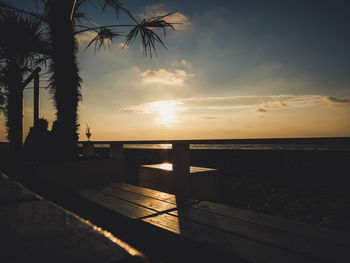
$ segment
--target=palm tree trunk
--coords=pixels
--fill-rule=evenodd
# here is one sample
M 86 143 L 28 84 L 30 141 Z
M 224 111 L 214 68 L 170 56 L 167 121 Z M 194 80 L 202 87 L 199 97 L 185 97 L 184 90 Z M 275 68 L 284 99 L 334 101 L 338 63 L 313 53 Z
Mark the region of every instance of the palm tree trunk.
M 71 11 L 74 0 L 51 0 L 48 12 L 50 40 L 52 48 L 52 61 L 50 68 L 52 73 L 51 82 L 51 86 L 57 111 L 57 129 L 55 133 L 59 148 L 58 152 L 61 158 L 74 158 L 76 155 L 76 150 L 78 138 L 77 132 L 78 126 L 78 116 L 77 112 L 78 108 L 78 103 L 81 96 L 80 91 L 81 77 L 80 79 L 77 58 L 77 42 L 74 36 L 74 25 L 70 19 Z
M 9 63 L 7 75 L 8 83 L 8 99 L 7 103 L 8 103 L 6 114 L 7 119 L 8 139 L 10 142 L 10 148 L 13 153 L 18 153 L 21 151 L 23 139 L 23 95 L 22 80 L 23 82 L 21 71 L 19 67 L 15 64 L 17 63 L 13 62 Z

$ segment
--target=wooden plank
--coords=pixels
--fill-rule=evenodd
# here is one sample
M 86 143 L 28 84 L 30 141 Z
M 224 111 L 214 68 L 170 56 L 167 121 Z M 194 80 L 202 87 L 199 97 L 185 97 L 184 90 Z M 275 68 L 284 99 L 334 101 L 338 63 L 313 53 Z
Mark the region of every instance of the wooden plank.
M 108 185 L 113 188 L 119 188 L 128 191 L 136 193 L 140 195 L 146 196 L 166 202 L 180 206 L 192 204 L 196 203 L 199 201 L 192 199 L 187 199 L 181 198 L 173 194 L 170 194 L 155 190 L 145 188 L 129 184 L 121 183 L 112 183 Z
M 302 263 L 309 263 L 322 262 L 322 261 L 315 259 L 296 253 L 291 252 L 291 251 L 246 238 L 237 235 L 200 224 L 168 214 L 164 214 L 153 217 L 143 219 L 141 220 L 161 228 L 197 241 L 201 243 L 218 249 L 222 249 L 225 253 L 229 253 L 233 255 L 237 255 L 242 258 L 251 262 L 268 263 L 274 262 L 295 263 L 295 262 Z
M 167 210 L 176 208 L 178 204 L 174 204 L 142 195 L 128 191 L 125 191 L 121 189 L 109 187 L 108 186 L 102 190 L 101 193 L 103 193 L 130 203 L 147 208 L 156 212 L 162 212 Z
M 341 259 L 348 259 L 350 263 L 350 253 L 349 249 L 331 242 L 329 242 L 319 239 L 311 238 L 291 232 L 278 229 L 263 225 L 240 220 L 240 219 L 224 216 L 206 211 L 190 207 L 186 207 L 169 213 L 176 216 L 177 216 L 182 220 L 187 220 L 211 227 L 243 237 L 270 245 L 297 252 L 298 253 L 308 255 L 313 258 L 315 258 L 329 262 L 334 262 Z
M 80 196 L 84 197 L 84 198 L 101 206 L 128 217 L 134 219 L 151 215 L 155 213 L 155 211 L 139 206 L 129 202 L 124 201 L 115 197 L 108 195 L 102 192 L 84 189 L 84 190 L 79 191 Z
M 123 189 L 123 190 L 132 192 L 145 196 L 152 197 L 152 198 L 160 200 L 174 204 L 176 204 L 176 197 L 175 195 L 162 192 L 141 187 L 129 184 L 121 183 L 113 183 L 109 184 L 110 187 Z
M 289 232 L 296 233 L 302 236 L 305 236 L 309 238 L 326 240 L 327 241 L 336 243 L 346 247 L 350 247 L 350 233 L 342 232 L 327 228 L 323 228 L 319 227 L 313 225 L 295 221 L 284 219 L 274 216 L 258 213 L 251 211 L 247 211 L 224 205 L 208 202 L 204 201 L 193 205 L 192 207 L 213 213 L 249 222 L 261 225 L 263 225 Z
M 147 262 L 143 256 L 137 251 L 111 234 L 85 221 L 71 213 L 44 200 L 36 201 L 26 202 L 0 206 L 0 233 L 1 255 L 1 262 L 135 262 Z
M 150 180 L 144 180 L 143 178 L 139 178 L 139 185 L 142 187 L 148 188 L 153 190 L 162 191 L 168 193 L 173 193 L 174 191 L 171 186 L 172 185 L 161 184 L 157 182 L 156 184 L 154 180 L 148 181 Z

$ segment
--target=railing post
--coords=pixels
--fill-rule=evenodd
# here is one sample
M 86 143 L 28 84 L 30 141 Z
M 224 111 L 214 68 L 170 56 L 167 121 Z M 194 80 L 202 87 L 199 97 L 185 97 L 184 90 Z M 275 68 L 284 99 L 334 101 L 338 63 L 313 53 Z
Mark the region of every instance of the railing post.
M 174 185 L 174 189 L 176 194 L 183 195 L 187 196 L 189 194 L 190 184 L 189 176 L 190 170 L 190 153 L 189 144 L 187 143 L 173 143 L 172 146 L 173 171 L 174 181 L 173 180 Z
M 110 142 L 110 156 L 111 158 L 124 159 L 123 144 L 124 143 L 116 142 Z
M 115 164 L 117 169 L 117 173 L 119 178 L 124 178 L 121 180 L 125 181 L 126 179 L 125 167 L 124 158 L 124 152 L 123 143 L 117 142 L 110 142 L 110 158 L 115 158 Z
M 87 141 L 83 142 L 82 152 L 84 156 L 93 156 L 94 154 L 94 143 L 90 141 Z

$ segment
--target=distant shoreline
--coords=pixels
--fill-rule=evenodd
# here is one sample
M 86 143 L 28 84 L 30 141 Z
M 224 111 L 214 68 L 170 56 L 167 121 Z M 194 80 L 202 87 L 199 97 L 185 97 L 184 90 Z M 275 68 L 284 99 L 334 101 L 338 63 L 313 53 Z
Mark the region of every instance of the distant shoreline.
M 195 139 L 173 140 L 116 140 L 104 141 L 106 140 L 91 141 L 97 144 L 106 144 L 112 142 L 118 142 L 128 144 L 138 144 L 149 143 L 154 144 L 183 142 L 199 144 L 203 143 L 212 144 L 228 143 L 235 144 L 275 144 L 273 143 L 282 144 L 299 144 L 328 143 L 343 143 L 350 144 L 350 137 L 299 137 L 297 138 L 257 138 L 235 139 Z M 0 144 L 7 144 L 9 141 L 1 141 Z M 88 142 L 85 140 L 80 140 L 79 143 Z
M 350 137 L 324 137 L 322 138 L 288 138 L 254 139 L 236 139 L 228 140 L 224 139 L 220 140 L 216 139 L 210 140 L 187 140 L 179 141 L 175 140 L 169 141 L 114 141 L 124 144 L 124 149 L 171 149 L 172 143 L 186 143 L 190 144 L 190 149 L 195 150 L 270 150 L 316 150 L 325 151 L 329 150 L 334 151 L 350 151 Z M 94 141 L 95 148 L 109 148 L 109 141 Z M 81 146 L 83 141 L 78 144 Z
M 207 144 L 219 144 L 223 143 L 240 144 L 254 144 L 261 143 L 259 144 L 272 143 L 293 144 L 304 143 L 302 144 L 317 143 L 343 143 L 350 144 L 350 137 L 303 137 L 299 138 L 263 138 L 231 139 L 195 139 L 173 140 L 121 140 L 101 141 L 96 141 L 91 140 L 96 144 L 107 144 L 111 142 L 117 142 L 127 144 L 155 144 L 172 143 Z M 82 140 L 78 142 L 80 143 L 87 142 Z

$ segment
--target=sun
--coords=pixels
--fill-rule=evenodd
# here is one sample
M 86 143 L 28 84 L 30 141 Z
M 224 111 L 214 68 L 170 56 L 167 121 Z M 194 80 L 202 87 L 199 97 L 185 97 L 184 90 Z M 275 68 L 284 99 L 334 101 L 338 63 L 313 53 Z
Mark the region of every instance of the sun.
M 167 101 L 160 101 L 154 102 L 151 104 L 152 108 L 152 110 L 158 114 L 156 118 L 155 118 L 157 122 L 166 126 L 169 127 L 174 123 L 176 122 L 176 108 L 177 102 L 175 101 L 169 100 Z

